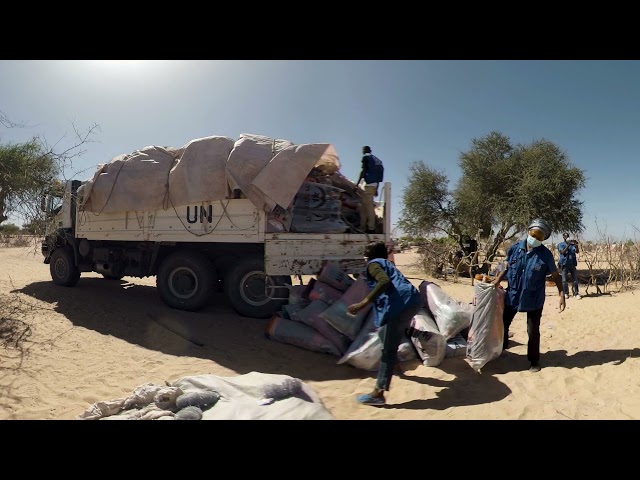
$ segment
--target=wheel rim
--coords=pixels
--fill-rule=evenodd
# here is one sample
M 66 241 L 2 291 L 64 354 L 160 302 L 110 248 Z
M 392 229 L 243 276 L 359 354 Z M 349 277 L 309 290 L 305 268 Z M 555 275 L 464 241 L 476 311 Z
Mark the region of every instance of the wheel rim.
M 58 278 L 64 278 L 67 274 L 68 269 L 67 264 L 63 258 L 58 258 L 55 262 L 54 266 L 54 270 Z
M 244 302 L 253 306 L 263 306 L 272 301 L 269 297 L 273 297 L 276 287 L 273 281 L 270 277 L 266 276 L 264 272 L 260 271 L 251 271 L 244 275 L 240 283 L 240 294 Z
M 182 299 L 187 299 L 193 296 L 198 291 L 199 283 L 197 276 L 193 270 L 187 267 L 177 267 L 171 271 L 168 277 L 168 286 L 171 293 L 176 297 Z

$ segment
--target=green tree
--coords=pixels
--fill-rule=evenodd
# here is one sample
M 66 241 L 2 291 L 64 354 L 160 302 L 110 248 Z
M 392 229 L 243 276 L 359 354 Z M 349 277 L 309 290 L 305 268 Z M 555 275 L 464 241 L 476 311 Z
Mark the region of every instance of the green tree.
M 439 230 L 461 243 L 461 235 L 475 236 L 478 230 L 482 229 L 488 241 L 486 252 L 487 261 L 492 261 L 500 245 L 524 232 L 530 220 L 536 217 L 545 218 L 555 231 L 564 230 L 579 232 L 583 230 L 582 202 L 575 196 L 585 184 L 584 172 L 571 164 L 566 155 L 557 145 L 545 139 L 537 140 L 525 145 L 513 145 L 508 137 L 495 131 L 482 138 L 472 140 L 470 150 L 460 153 L 459 162 L 462 174 L 455 190 L 448 190 L 448 180 L 444 174 L 436 172 L 422 162 L 412 164 L 409 186 L 403 192 L 404 204 L 399 224 L 405 232 L 429 234 Z
M 8 224 L 0 225 L 0 233 L 12 235 L 14 235 L 20 232 L 20 228 L 19 226 L 12 223 L 6 223 Z
M 73 124 L 73 142 L 64 141 L 66 134 L 52 146 L 43 138 L 34 138 L 29 142 L 17 144 L 0 143 L 0 223 L 6 221 L 11 214 L 20 218 L 33 229 L 44 224 L 44 215 L 40 208 L 40 201 L 43 195 L 51 192 L 51 188 L 59 188 L 60 183 L 53 180 L 64 176 L 66 169 L 73 169 L 73 159 L 83 155 L 86 144 L 93 142 L 93 135 L 101 129 L 96 123 L 83 131 L 79 130 Z M 12 121 L 0 110 L 0 126 L 7 128 L 26 128 L 27 126 Z M 68 145 L 65 149 L 64 144 Z
M 449 236 L 454 237 L 461 232 L 457 219 L 457 215 L 453 199 L 448 187 L 449 182 L 444 173 L 433 169 L 421 162 L 414 162 L 410 167 L 410 182 L 403 192 L 402 199 L 404 205 L 398 225 L 402 230 L 412 237 L 417 237 L 421 238 L 438 233 L 444 233 Z
M 48 189 L 59 172 L 59 167 L 53 156 L 44 152 L 41 144 L 36 138 L 29 142 L 20 144 L 0 144 L 0 223 L 7 220 L 9 213 L 18 209 L 23 205 L 39 204 L 39 196 Z
M 46 231 L 46 221 L 41 219 L 35 219 L 28 223 L 22 225 L 22 232 L 31 235 L 39 235 Z

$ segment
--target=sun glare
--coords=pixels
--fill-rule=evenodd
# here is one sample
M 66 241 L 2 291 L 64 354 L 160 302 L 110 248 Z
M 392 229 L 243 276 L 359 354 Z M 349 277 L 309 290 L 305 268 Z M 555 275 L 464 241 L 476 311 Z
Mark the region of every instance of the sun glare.
M 142 60 L 100 60 L 99 62 L 105 64 L 103 65 L 120 67 L 133 66 L 137 65 L 146 61 Z
M 114 73 L 125 73 L 137 71 L 144 71 L 161 67 L 167 64 L 167 61 L 153 60 L 91 60 L 86 63 L 91 68 L 107 72 L 110 71 Z

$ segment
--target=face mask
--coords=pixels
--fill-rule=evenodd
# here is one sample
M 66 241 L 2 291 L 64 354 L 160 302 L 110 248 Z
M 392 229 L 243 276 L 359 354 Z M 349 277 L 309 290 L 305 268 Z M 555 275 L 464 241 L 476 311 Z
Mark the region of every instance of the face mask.
M 530 235 L 528 235 L 527 240 L 528 245 L 532 248 L 535 248 L 541 245 L 542 243 L 541 241 L 535 238 Z

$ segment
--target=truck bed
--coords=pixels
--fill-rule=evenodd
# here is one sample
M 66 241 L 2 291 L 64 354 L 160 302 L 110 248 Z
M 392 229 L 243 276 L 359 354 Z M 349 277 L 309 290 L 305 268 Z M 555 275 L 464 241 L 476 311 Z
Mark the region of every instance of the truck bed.
M 347 273 L 358 273 L 364 268 L 363 249 L 368 242 L 375 240 L 391 243 L 389 212 L 386 207 L 390 205 L 390 184 L 385 184 L 383 215 L 385 234 L 334 234 L 312 233 L 265 233 L 266 215 L 247 199 L 234 199 L 175 207 L 170 204 L 167 209 L 152 211 L 132 211 L 120 213 L 105 213 L 97 214 L 85 211 L 78 211 L 76 221 L 76 237 L 89 240 L 112 241 L 154 242 L 173 244 L 182 242 L 197 243 L 264 243 L 265 259 L 265 270 L 268 275 L 314 275 L 319 272 L 324 261 L 336 261 Z

